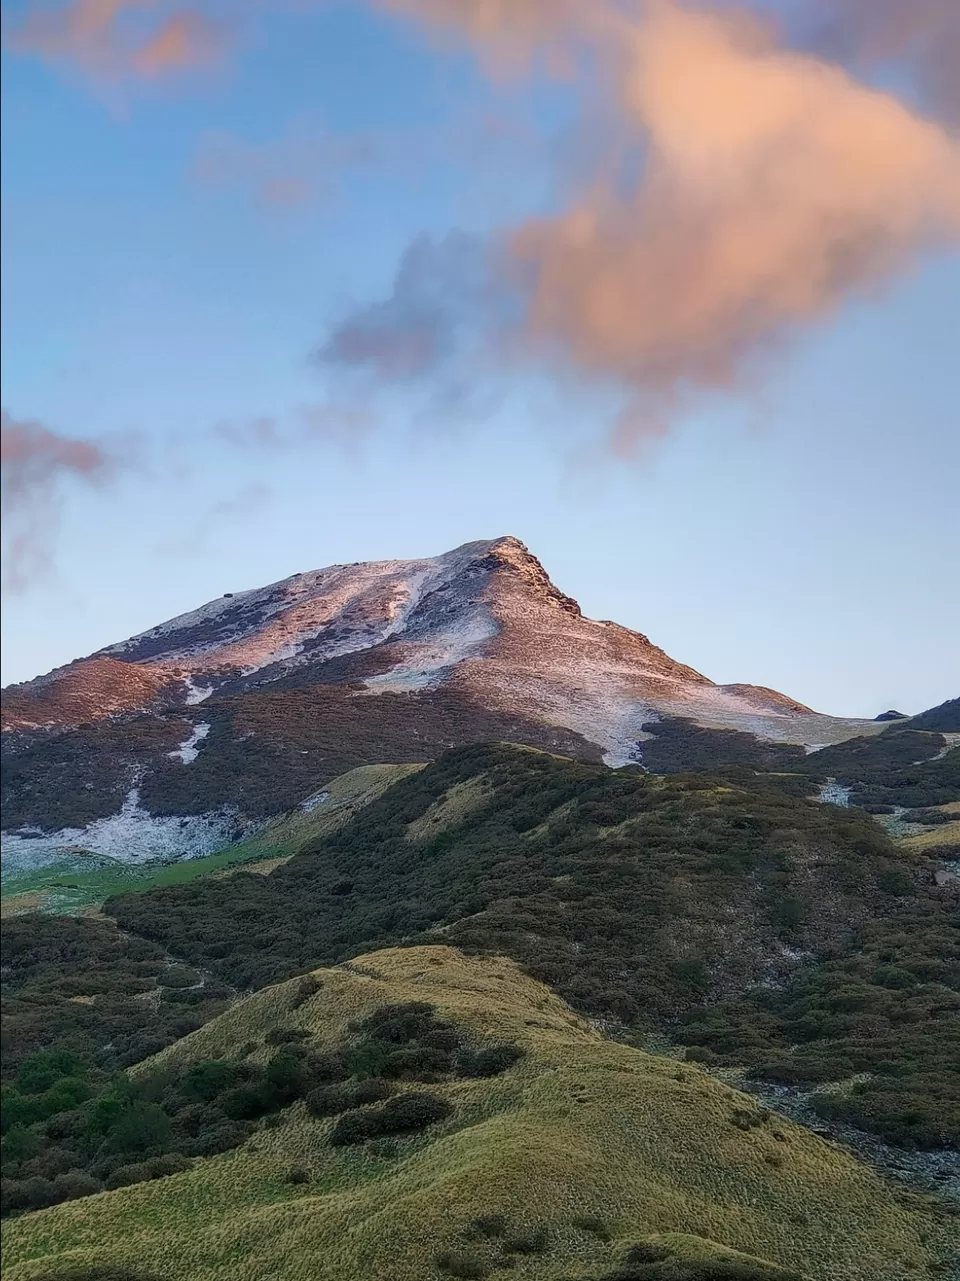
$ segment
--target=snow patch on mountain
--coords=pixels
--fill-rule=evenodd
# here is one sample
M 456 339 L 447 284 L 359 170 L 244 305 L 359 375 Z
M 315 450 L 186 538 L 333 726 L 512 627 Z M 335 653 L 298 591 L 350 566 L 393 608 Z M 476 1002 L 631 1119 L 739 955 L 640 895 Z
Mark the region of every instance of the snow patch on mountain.
M 848 808 L 850 804 L 851 787 L 840 784 L 834 779 L 830 777 L 820 788 L 816 800 L 820 802 L 833 804 L 841 807 Z
M 186 676 L 185 681 L 187 689 L 185 704 L 189 706 L 198 704 L 204 701 L 214 693 L 214 687 L 212 684 L 204 686 L 197 686 L 193 681 L 192 676 Z
M 302 662 L 329 659 L 381 644 L 401 632 L 426 595 L 455 577 L 471 562 L 509 539 L 470 543 L 440 556 L 414 561 L 387 561 L 342 565 L 295 575 L 263 588 L 228 595 L 99 652 L 103 654 L 181 672 L 188 688 L 187 702 L 200 701 L 198 678 L 205 672 L 236 670 L 246 677 L 274 664 L 297 668 Z
M 199 754 L 198 744 L 208 735 L 211 727 L 210 723 L 200 723 L 195 726 L 191 735 L 174 750 L 166 754 L 169 758 L 178 759 L 185 764 L 193 762 Z
M 307 798 L 300 804 L 299 808 L 301 812 L 308 814 L 312 812 L 328 801 L 330 797 L 330 791 L 321 791 Z
M 404 657 L 389 671 L 368 678 L 365 682 L 366 691 L 373 694 L 388 692 L 406 693 L 424 689 L 441 683 L 451 670 L 460 663 L 479 654 L 485 643 L 497 635 L 497 625 L 487 609 L 477 608 L 452 619 L 427 639 L 404 642 L 402 646 Z
M 139 806 L 139 790 L 134 786 L 127 794 L 119 813 L 96 821 L 85 828 L 66 828 L 49 834 L 33 835 L 33 828 L 2 835 L 2 859 L 9 869 L 23 870 L 44 865 L 80 851 L 87 851 L 128 863 L 198 857 L 217 852 L 253 829 L 242 824 L 235 812 L 224 811 L 197 816 L 153 816 Z

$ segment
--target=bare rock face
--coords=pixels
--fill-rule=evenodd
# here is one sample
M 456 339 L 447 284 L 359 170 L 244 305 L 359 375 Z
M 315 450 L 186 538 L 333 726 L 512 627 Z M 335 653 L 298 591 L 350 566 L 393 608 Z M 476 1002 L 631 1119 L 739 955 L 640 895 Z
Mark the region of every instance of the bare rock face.
M 111 814 L 131 786 L 150 813 L 200 813 L 228 803 L 250 813 L 282 808 L 301 784 L 319 783 L 338 768 L 373 761 L 426 759 L 458 743 L 501 737 L 620 766 L 641 760 L 644 723 L 681 716 L 703 727 L 742 730 L 772 741 L 815 747 L 883 729 L 883 724 L 821 716 L 778 692 L 749 685 L 719 685 L 667 655 L 639 632 L 586 618 L 518 538 L 471 542 L 435 558 L 340 565 L 299 574 L 262 588 L 231 594 L 4 693 L 3 725 L 10 760 L 7 826 L 46 825 L 43 779 L 56 778 L 61 808 L 73 788 L 102 796 Z M 185 722 L 207 725 L 196 751 L 184 758 L 177 750 Z

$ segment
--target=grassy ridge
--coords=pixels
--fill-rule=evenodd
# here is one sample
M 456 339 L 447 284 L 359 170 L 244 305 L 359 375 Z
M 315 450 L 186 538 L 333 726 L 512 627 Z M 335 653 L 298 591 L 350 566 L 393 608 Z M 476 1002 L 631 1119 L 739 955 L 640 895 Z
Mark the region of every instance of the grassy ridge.
M 644 1242 L 680 1259 L 732 1257 L 737 1250 L 818 1281 L 898 1281 L 924 1275 L 945 1256 L 954 1224 L 921 1202 L 892 1192 L 877 1176 L 843 1153 L 783 1119 L 764 1117 L 753 1102 L 692 1067 L 606 1041 L 545 988 L 503 958 L 469 959 L 448 947 L 385 951 L 319 974 L 321 988 L 303 1003 L 296 980 L 259 991 L 135 1072 L 230 1056 L 251 1040 L 260 1043 L 277 1026 L 301 1027 L 321 1046 L 336 1043 L 349 1023 L 388 1002 L 426 1000 L 481 1039 L 510 1037 L 524 1046 L 528 1055 L 502 1077 L 433 1086 L 454 1105 L 453 1117 L 425 1134 L 401 1139 L 392 1154 L 370 1147 L 334 1149 L 325 1142 L 331 1122 L 311 1120 L 300 1103 L 283 1113 L 281 1125 L 265 1125 L 240 1149 L 198 1162 L 182 1174 L 76 1201 L 15 1220 L 4 1231 L 7 1281 L 57 1275 L 55 1264 L 124 1265 L 178 1281 L 434 1281 L 454 1275 L 482 1276 L 509 1257 L 519 1278 L 593 1280 L 613 1270 L 628 1247 Z M 290 1182 L 292 1164 L 306 1173 L 307 1182 Z

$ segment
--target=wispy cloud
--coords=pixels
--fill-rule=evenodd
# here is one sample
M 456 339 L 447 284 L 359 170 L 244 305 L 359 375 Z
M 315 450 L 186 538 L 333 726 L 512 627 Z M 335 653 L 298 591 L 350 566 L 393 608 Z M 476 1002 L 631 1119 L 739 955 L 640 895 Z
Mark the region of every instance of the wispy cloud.
M 121 464 L 120 455 L 101 441 L 64 436 L 35 421 L 14 419 L 4 409 L 0 429 L 0 468 L 4 514 L 3 539 L 3 590 L 16 593 L 22 591 L 51 569 L 62 506 L 69 487 L 77 481 L 90 485 L 99 485 L 113 478 Z
M 286 414 L 278 415 L 262 414 L 221 422 L 213 430 L 213 438 L 231 447 L 243 450 L 274 452 L 320 444 L 330 444 L 354 454 L 373 429 L 373 418 L 368 408 L 359 404 L 320 402 L 301 405 Z
M 328 203 L 338 195 L 345 175 L 372 162 L 378 153 L 375 144 L 370 138 L 337 135 L 315 122 L 293 122 L 281 136 L 261 142 L 253 142 L 228 133 L 210 133 L 201 140 L 191 170 L 194 180 L 212 189 L 239 190 L 247 193 L 260 205 L 281 209 Z
M 691 9 L 669 0 L 631 7 L 594 0 L 588 5 L 390 0 L 391 6 L 430 19 L 462 21 L 472 38 L 589 43 L 615 93 L 615 124 L 564 209 L 505 228 L 488 246 L 486 263 L 505 306 L 490 306 L 489 290 L 463 289 L 464 242 L 458 238 L 441 247 L 417 240 L 402 259 L 390 297 L 344 316 L 319 348 L 322 359 L 391 380 L 436 374 L 456 359 L 472 321 L 486 328 L 487 341 L 530 368 L 543 368 L 621 391 L 623 406 L 615 437 L 623 449 L 644 432 L 661 432 L 677 403 L 693 395 L 741 388 L 770 353 L 805 328 L 824 322 L 847 301 L 908 271 L 924 251 L 960 244 L 960 144 L 943 128 L 821 58 L 780 46 L 771 28 L 743 12 Z
M 180 5 L 163 0 L 68 0 L 58 3 L 30 0 L 24 13 L 5 23 L 5 42 L 12 51 L 39 57 L 57 64 L 75 66 L 98 79 L 111 80 L 124 77 L 155 79 L 204 66 L 217 59 L 225 45 L 227 27 L 209 16 L 202 7 L 189 3 Z
M 247 523 L 263 513 L 274 496 L 269 486 L 262 482 L 251 482 L 232 495 L 215 502 L 200 512 L 194 520 L 178 531 L 175 536 L 157 545 L 155 551 L 161 554 L 179 556 L 193 555 L 207 548 L 219 533 L 229 530 L 239 522 Z

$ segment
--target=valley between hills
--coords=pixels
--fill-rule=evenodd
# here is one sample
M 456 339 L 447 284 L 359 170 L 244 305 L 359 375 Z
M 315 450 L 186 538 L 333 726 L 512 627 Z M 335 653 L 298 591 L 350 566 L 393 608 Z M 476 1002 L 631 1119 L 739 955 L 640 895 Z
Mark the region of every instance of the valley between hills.
M 4 695 L 3 1141 L 4 1275 L 12 1281 L 442 1281 L 507 1273 L 535 1281 L 913 1281 L 960 1276 L 960 699 L 918 715 L 857 722 L 822 716 L 773 690 L 714 684 L 627 629 L 586 620 L 521 543 L 501 538 L 427 561 L 336 567 L 228 598 Z

